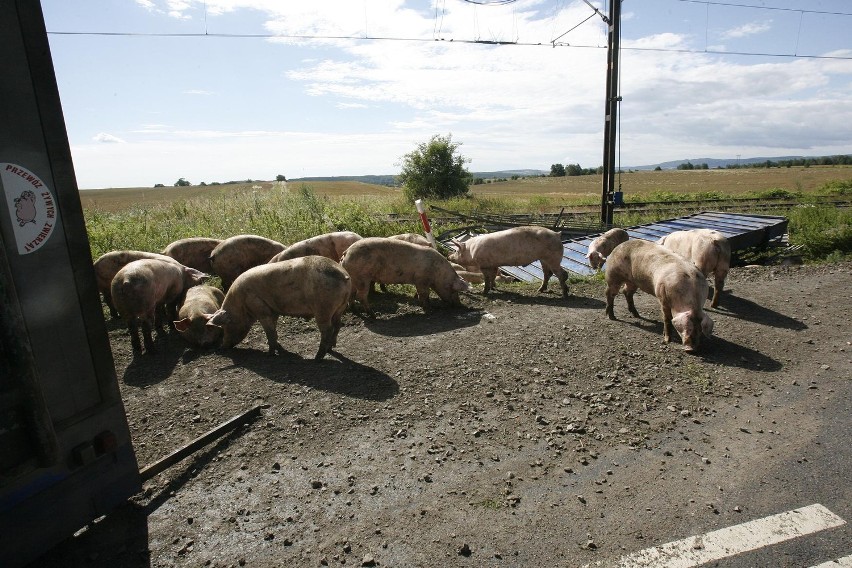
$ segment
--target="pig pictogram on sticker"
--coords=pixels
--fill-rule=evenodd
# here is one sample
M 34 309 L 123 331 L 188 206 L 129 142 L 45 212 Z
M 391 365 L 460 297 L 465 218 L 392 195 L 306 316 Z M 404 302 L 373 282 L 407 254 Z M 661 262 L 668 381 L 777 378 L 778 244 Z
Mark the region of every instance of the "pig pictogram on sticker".
M 16 217 L 21 228 L 27 223 L 31 223 L 35 224 L 36 215 L 37 215 L 35 203 L 36 203 L 36 196 L 34 192 L 28 190 L 21 193 L 20 197 L 14 198 L 14 202 L 16 211 Z

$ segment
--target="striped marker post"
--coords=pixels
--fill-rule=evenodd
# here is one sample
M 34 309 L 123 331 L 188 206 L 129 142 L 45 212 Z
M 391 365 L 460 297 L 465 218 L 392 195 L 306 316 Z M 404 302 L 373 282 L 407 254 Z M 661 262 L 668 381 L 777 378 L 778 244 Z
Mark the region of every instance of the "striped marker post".
M 437 244 L 435 239 L 431 231 L 431 227 L 425 211 L 425 208 L 423 204 L 421 199 L 414 200 L 414 202 L 419 215 L 427 238 L 431 244 L 433 248 L 437 249 Z

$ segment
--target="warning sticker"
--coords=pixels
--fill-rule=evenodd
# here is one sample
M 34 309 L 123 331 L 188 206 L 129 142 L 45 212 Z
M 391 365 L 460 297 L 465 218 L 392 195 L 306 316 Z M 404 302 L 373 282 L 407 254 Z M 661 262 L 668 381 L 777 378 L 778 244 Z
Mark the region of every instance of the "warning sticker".
M 25 168 L 14 164 L 0 162 L 0 179 L 5 191 L 5 195 L 19 254 L 28 254 L 34 252 L 44 245 L 51 236 L 56 225 L 58 212 L 53 194 L 42 180 Z

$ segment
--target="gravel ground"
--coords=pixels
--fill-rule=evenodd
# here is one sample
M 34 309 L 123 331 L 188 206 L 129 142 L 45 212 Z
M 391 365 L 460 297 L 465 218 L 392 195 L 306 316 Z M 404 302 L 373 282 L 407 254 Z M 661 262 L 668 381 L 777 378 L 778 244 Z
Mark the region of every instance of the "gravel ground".
M 851 263 L 827 266 L 751 267 L 732 269 L 719 310 L 709 310 L 716 332 L 698 355 L 686 355 L 677 341 L 664 346 L 656 299 L 640 293 L 635 300 L 644 320 L 631 317 L 621 296 L 614 307 L 620 321 L 609 321 L 604 314 L 604 284 L 600 279 L 572 283 L 570 298 L 562 299 L 555 284 L 543 295 L 533 285 L 511 284 L 486 297 L 478 292 L 461 295 L 466 309 L 443 307 L 437 299 L 425 315 L 402 286 L 374 296 L 375 321 L 347 312 L 336 352 L 319 361 L 312 360 L 320 337 L 313 322 L 287 318 L 279 321 L 280 342 L 290 353 L 271 357 L 259 325 L 238 348 L 219 352 L 188 349 L 179 337 L 165 334 L 155 355 L 133 356 L 126 330 L 111 322 L 110 339 L 139 464 L 147 465 L 224 421 L 256 405 L 264 405 L 261 418 L 150 480 L 127 505 L 60 545 L 36 563 L 40 566 L 576 566 L 622 552 L 627 538 L 639 549 L 654 541 L 656 519 L 625 519 L 618 530 L 602 523 L 622 506 L 638 506 L 650 479 L 626 479 L 618 474 L 625 463 L 646 461 L 676 432 L 702 427 L 745 400 L 761 400 L 781 384 L 805 394 L 814 380 L 848 381 L 850 366 L 848 331 Z M 670 458 L 710 468 L 697 440 Z M 704 433 L 706 445 L 725 447 L 725 441 Z

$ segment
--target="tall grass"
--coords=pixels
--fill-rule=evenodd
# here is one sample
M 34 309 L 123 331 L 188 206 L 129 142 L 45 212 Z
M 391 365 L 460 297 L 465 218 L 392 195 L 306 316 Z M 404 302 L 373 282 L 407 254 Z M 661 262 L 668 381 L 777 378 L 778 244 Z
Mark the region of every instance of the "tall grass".
M 127 249 L 156 251 L 161 250 L 169 243 L 182 238 L 197 236 L 224 238 L 241 234 L 257 234 L 288 244 L 319 234 L 339 230 L 351 230 L 363 235 L 385 236 L 399 232 L 417 231 L 420 222 L 406 219 L 392 224 L 386 222 L 389 213 L 400 212 L 413 217 L 414 204 L 406 206 L 400 198 L 374 197 L 332 198 L 315 194 L 308 185 L 303 185 L 295 189 L 276 187 L 268 190 L 233 196 L 224 195 L 213 198 L 202 198 L 146 207 L 135 207 L 119 212 L 110 213 L 97 210 L 86 210 L 86 221 L 93 258 L 111 250 Z
M 803 246 L 804 256 L 810 260 L 831 259 L 838 259 L 852 254 L 852 210 L 835 208 L 829 206 L 801 205 L 789 211 L 789 239 L 791 244 Z
M 349 229 L 365 236 L 384 236 L 404 232 L 418 232 L 422 230 L 414 205 L 399 193 L 391 195 L 333 196 L 317 194 L 309 184 L 296 185 L 291 183 L 245 192 L 226 193 L 143 206 L 134 206 L 114 212 L 100 210 L 96 207 L 85 208 L 85 215 L 93 258 L 109 251 L 124 249 L 159 251 L 175 240 L 195 236 L 223 238 L 241 234 L 257 234 L 288 244 L 322 233 Z M 788 212 L 791 244 L 803 244 L 806 258 L 814 260 L 852 255 L 852 211 L 808 203 L 808 195 L 798 195 L 788 190 L 770 189 L 762 191 L 765 198 L 797 197 L 802 205 L 792 207 Z M 566 204 L 564 196 L 535 195 L 521 196 L 497 196 L 475 195 L 434 203 L 443 208 L 468 214 L 551 213 L 566 205 L 585 205 L 589 199 L 582 196 Z M 684 207 L 683 211 L 617 211 L 615 221 L 618 226 L 638 225 L 694 212 Z M 734 195 L 711 192 L 695 192 L 656 196 L 669 204 L 700 199 L 727 199 Z M 852 180 L 829 182 L 812 194 L 831 195 L 848 195 L 852 189 Z M 456 225 L 435 227 L 436 233 L 465 224 L 461 221 Z

